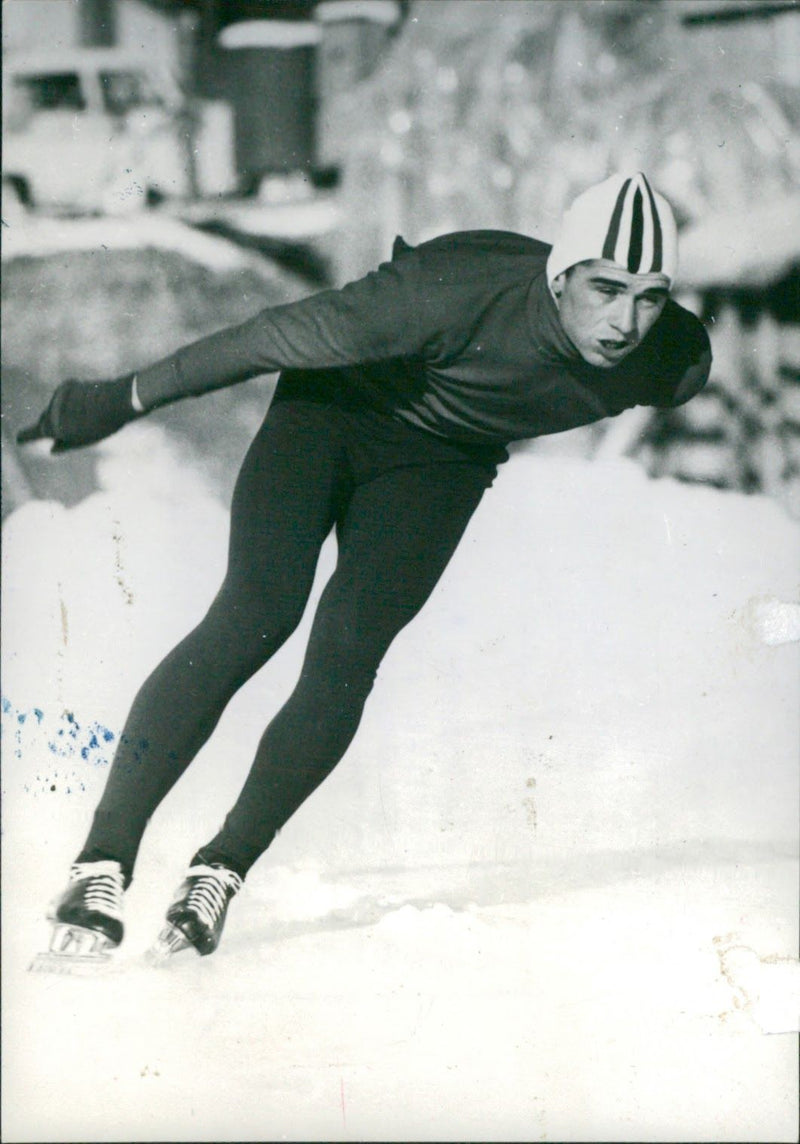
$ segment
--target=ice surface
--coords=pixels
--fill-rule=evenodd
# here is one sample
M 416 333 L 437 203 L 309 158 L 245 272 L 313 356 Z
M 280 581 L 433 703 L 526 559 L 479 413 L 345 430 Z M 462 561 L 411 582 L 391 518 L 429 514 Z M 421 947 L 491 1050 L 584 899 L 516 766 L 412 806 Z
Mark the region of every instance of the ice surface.
M 33 501 L 12 515 L 4 528 L 4 1139 L 23 1141 L 346 1139 L 795 1140 L 797 1119 L 797 1007 L 798 644 L 769 639 L 770 602 L 794 606 L 800 545 L 796 527 L 769 501 L 645 479 L 632 465 L 514 457 L 490 492 L 428 607 L 390 649 L 354 748 L 250 875 L 217 955 L 156 971 L 142 960 L 189 855 L 217 826 L 242 781 L 263 725 L 293 686 L 309 623 L 232 703 L 211 742 L 153 819 L 129 897 L 128 936 L 109 975 L 90 980 L 28 974 L 26 964 L 47 936 L 42 914 L 82 839 L 128 705 L 145 672 L 203 613 L 223 573 L 227 516 L 198 471 L 153 421 L 134 425 L 102 446 L 101 490 L 73 508 Z M 315 593 L 332 565 L 333 546 L 326 546 Z

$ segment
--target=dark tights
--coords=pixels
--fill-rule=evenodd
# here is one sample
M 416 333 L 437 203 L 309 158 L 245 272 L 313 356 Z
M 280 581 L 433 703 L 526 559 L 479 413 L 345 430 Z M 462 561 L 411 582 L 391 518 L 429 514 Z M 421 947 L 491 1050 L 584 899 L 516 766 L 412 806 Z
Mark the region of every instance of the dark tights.
M 393 638 L 424 604 L 449 560 L 494 473 L 499 451 L 455 446 L 377 412 L 309 400 L 280 400 L 280 391 L 243 464 L 233 497 L 228 567 L 225 579 L 204 620 L 154 669 L 134 701 L 81 858 L 112 857 L 120 861 L 130 878 L 143 832 L 151 815 L 208 739 L 232 696 L 285 642 L 302 618 L 323 541 L 335 525 L 338 543 L 338 562 L 318 604 L 300 678 L 291 696 L 264 732 L 246 782 L 220 833 L 195 856 L 202 861 L 220 861 L 244 875 L 287 820 L 338 763 L 353 738 L 378 667 Z

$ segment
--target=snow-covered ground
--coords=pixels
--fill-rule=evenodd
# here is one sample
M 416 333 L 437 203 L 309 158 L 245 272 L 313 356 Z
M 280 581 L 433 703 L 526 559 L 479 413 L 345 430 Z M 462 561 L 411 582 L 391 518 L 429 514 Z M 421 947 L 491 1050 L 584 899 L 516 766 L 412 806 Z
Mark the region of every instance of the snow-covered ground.
M 645 479 L 633 465 L 516 456 L 497 480 L 429 605 L 390 650 L 356 742 L 341 766 L 288 825 L 233 907 L 219 953 L 154 971 L 142 960 L 189 855 L 217 826 L 243 779 L 262 726 L 293 685 L 308 624 L 233 702 L 211 742 L 153 819 L 129 897 L 128 936 L 109 975 L 89 980 L 29 974 L 26 964 L 48 936 L 41 916 L 83 837 L 127 708 L 145 672 L 203 612 L 223 572 L 227 516 L 187 457 L 178 455 L 154 417 L 102 444 L 101 490 L 73 508 L 33 501 L 10 516 L 4 530 L 4 1140 L 11 1141 L 374 1139 L 793 1141 L 797 1138 L 798 747 L 797 528 L 769 501 Z M 323 552 L 319 582 L 331 568 L 331 546 Z

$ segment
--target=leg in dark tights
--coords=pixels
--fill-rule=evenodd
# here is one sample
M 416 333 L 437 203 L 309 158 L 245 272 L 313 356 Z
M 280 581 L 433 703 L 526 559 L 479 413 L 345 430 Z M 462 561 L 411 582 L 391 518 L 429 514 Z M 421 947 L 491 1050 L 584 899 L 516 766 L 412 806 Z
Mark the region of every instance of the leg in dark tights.
M 298 624 L 306 604 L 322 543 L 335 521 L 340 550 L 336 569 L 319 602 L 298 686 L 265 732 L 246 783 L 220 834 L 199 853 L 202 861 L 222 861 L 244 876 L 281 827 L 340 760 L 354 736 L 379 664 L 395 635 L 420 609 L 441 575 L 494 472 L 484 464 L 473 463 L 448 446 L 425 442 L 416 430 L 396 430 L 416 435 L 417 464 L 385 463 L 397 441 L 381 454 L 382 467 L 359 457 L 358 418 L 344 417 L 320 404 L 287 402 L 275 404 L 245 459 L 234 495 L 228 569 L 224 583 L 204 620 L 159 665 L 136 697 L 81 859 L 116 857 L 130 876 L 141 838 L 150 816 L 209 737 L 231 697 L 277 650 Z
M 232 504 L 228 568 L 222 587 L 201 623 L 171 651 L 145 682 L 134 700 L 80 860 L 106 856 L 118 859 L 130 878 L 142 834 L 153 812 L 207 740 L 232 696 L 282 645 L 301 619 L 312 583 L 320 548 L 335 521 L 345 480 L 342 443 L 321 408 L 276 405 L 252 443 L 239 474 Z
M 198 853 L 200 861 L 223 861 L 243 876 L 288 819 L 339 762 L 355 734 L 379 665 L 394 636 L 415 616 L 429 596 L 449 560 L 487 484 L 486 471 L 476 466 L 443 464 L 395 469 L 356 490 L 339 531 L 339 559 L 318 606 L 301 675 L 293 694 L 265 732 L 243 790 L 218 836 Z

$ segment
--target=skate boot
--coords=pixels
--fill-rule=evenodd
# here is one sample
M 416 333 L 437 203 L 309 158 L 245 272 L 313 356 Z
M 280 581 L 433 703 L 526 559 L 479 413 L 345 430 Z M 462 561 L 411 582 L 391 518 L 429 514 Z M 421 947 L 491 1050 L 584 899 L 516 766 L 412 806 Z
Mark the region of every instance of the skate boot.
M 30 970 L 70 973 L 96 969 L 111 961 L 111 952 L 122 940 L 124 929 L 122 918 L 122 899 L 125 886 L 124 874 L 119 863 L 112 860 L 73 863 L 67 888 L 47 914 L 52 927 L 49 951 L 37 956 L 31 964 Z
M 191 866 L 166 913 L 166 923 L 149 955 L 152 964 L 161 964 L 182 950 L 193 948 L 202 956 L 213 953 L 219 944 L 230 901 L 242 886 L 242 879 L 233 871 L 220 864 Z

